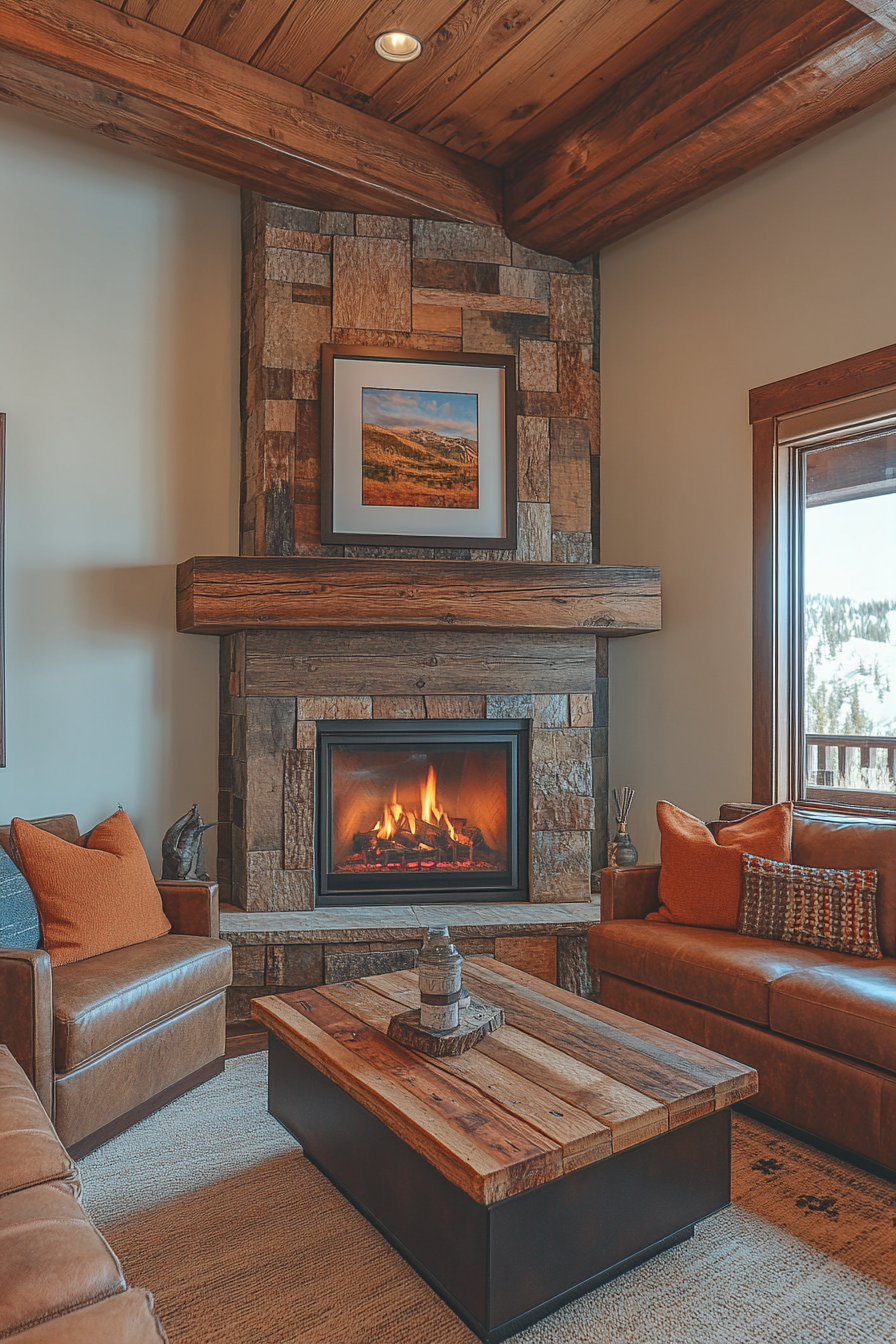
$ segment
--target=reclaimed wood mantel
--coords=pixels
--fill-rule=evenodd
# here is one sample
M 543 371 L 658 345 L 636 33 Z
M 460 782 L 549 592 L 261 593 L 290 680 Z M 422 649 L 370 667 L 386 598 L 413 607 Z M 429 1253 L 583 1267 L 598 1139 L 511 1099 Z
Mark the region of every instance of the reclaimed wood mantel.
M 301 628 L 490 631 L 593 632 L 602 636 L 627 636 L 661 629 L 660 575 L 656 567 L 548 563 L 220 557 L 194 557 L 178 566 L 177 627 L 180 632 L 215 635 L 262 629 L 296 630 Z

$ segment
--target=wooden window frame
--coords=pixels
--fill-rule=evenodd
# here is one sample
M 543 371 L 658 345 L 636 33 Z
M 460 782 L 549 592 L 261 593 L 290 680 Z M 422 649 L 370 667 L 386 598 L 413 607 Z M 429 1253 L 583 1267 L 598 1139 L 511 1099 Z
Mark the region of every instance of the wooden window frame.
M 792 523 L 798 488 L 796 448 L 778 444 L 778 425 L 781 417 L 896 386 L 896 345 L 892 345 L 750 390 L 750 421 L 753 431 L 753 577 L 752 802 L 766 805 L 798 797 L 798 711 L 795 670 L 798 637 L 793 617 L 801 584 L 799 544 Z M 801 800 L 799 806 L 855 814 L 889 815 L 896 813 L 896 802 L 887 806 L 883 795 L 872 794 L 864 806 L 855 804 L 855 795 L 824 790 L 825 798 Z

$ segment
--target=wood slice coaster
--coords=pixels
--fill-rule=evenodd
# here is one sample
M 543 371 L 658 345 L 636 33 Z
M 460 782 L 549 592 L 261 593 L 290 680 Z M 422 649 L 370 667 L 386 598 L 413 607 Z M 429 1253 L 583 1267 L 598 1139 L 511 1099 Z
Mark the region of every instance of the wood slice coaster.
M 504 1011 L 470 995 L 468 1006 L 459 1008 L 459 1023 L 457 1028 L 447 1033 L 435 1035 L 420 1026 L 420 1008 L 391 1017 L 388 1028 L 388 1036 L 400 1044 L 430 1057 L 454 1057 L 473 1047 L 487 1035 L 504 1025 Z

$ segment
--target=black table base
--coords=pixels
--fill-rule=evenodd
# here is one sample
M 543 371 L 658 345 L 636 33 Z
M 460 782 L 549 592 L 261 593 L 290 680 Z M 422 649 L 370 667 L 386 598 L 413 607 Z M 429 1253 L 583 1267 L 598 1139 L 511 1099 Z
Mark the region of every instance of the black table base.
M 271 1033 L 269 1037 L 269 1110 L 302 1145 L 306 1155 L 373 1224 L 485 1344 L 497 1344 L 592 1289 L 693 1235 L 694 1224 L 730 1203 L 730 1110 L 726 1108 L 493 1205 L 480 1204 L 454 1185 L 368 1111 Z

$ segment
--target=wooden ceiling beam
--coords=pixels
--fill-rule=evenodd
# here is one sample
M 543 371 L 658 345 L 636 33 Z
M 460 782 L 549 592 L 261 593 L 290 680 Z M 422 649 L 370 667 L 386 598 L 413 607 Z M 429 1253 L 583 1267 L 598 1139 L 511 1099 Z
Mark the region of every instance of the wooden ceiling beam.
M 572 127 L 537 144 L 507 175 L 505 186 L 505 228 L 512 237 L 537 250 L 575 259 L 600 249 L 778 155 L 896 90 L 896 35 L 866 19 L 846 0 L 777 0 L 773 6 L 722 6 L 713 19 L 692 30 L 678 46 L 625 78 Z M 783 31 L 768 27 L 770 14 Z
M 0 0 L 0 100 L 31 108 L 230 181 L 275 194 L 279 200 L 323 209 L 368 211 L 404 216 L 421 215 L 495 225 L 501 223 L 501 190 L 498 170 L 115 10 L 93 0 Z
M 894 33 L 896 33 L 896 0 L 849 0 L 853 7 Z

